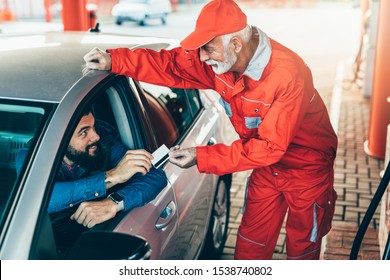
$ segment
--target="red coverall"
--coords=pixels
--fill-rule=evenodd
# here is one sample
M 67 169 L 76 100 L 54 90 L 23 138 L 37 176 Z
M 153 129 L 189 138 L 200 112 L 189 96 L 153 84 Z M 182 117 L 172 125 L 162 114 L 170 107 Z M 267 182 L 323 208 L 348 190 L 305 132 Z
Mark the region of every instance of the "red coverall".
M 196 148 L 197 165 L 200 172 L 211 173 L 219 175 L 253 169 L 248 185 L 242 221 L 238 232 L 235 259 L 271 259 L 288 208 L 286 228 L 287 242 L 287 254 L 289 259 L 318 259 L 320 254 L 321 239 L 330 229 L 335 206 L 336 194 L 333 188 L 333 166 L 337 145 L 337 138 L 332 128 L 326 108 L 320 96 L 314 87 L 310 70 L 298 55 L 280 44 L 270 39 L 270 48 L 272 52 L 259 80 L 253 80 L 249 76 L 230 72 L 217 76 L 210 66 L 200 61 L 198 51 L 187 51 L 181 48 L 157 51 L 146 49 L 139 49 L 132 51 L 124 48 L 107 50 L 112 56 L 112 72 L 129 76 L 142 81 L 172 87 L 213 89 L 221 95 L 223 104 L 240 139 L 228 146 L 221 144 Z

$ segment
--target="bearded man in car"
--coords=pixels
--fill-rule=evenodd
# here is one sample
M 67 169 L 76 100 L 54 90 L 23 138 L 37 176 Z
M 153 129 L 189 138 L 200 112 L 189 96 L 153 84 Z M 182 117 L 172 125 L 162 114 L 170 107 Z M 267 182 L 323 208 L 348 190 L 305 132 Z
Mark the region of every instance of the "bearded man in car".
M 167 184 L 167 179 L 164 171 L 153 166 L 151 162 L 153 156 L 148 152 L 142 149 L 136 150 L 130 150 L 120 142 L 118 131 L 109 124 L 101 120 L 96 120 L 90 109 L 86 109 L 75 130 L 64 155 L 49 202 L 48 209 L 52 223 L 57 246 L 69 247 L 82 232 L 114 218 L 118 212 L 127 212 L 136 207 L 140 207 L 154 199 Z M 28 149 L 23 149 L 18 153 L 17 162 L 17 170 L 20 170 Z

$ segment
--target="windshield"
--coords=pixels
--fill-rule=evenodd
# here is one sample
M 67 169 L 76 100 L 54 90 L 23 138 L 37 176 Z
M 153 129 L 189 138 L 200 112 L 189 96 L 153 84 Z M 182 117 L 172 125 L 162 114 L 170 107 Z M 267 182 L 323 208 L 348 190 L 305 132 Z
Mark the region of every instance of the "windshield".
M 14 195 L 19 187 L 17 184 L 19 178 L 24 171 L 24 163 L 28 161 L 37 139 L 40 134 L 52 106 L 43 104 L 41 105 L 29 102 L 4 102 L 0 100 L 0 190 L 0 199 L 1 227 L 3 227 L 4 221 L 8 207 L 13 200 Z

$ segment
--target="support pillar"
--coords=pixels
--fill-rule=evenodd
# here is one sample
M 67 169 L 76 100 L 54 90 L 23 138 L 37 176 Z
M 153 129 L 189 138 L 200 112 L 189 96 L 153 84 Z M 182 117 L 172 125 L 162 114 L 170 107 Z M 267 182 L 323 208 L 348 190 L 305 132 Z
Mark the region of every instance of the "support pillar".
M 8 0 L 3 0 L 3 9 L 0 9 L 0 22 L 3 21 L 11 21 L 15 20 L 15 16 L 14 15 L 9 7 L 8 2 Z
M 172 12 L 177 12 L 177 8 L 179 0 L 170 0 L 172 9 Z
M 89 29 L 87 18 L 86 4 L 86 0 L 62 0 L 62 19 L 64 27 L 64 31 L 85 31 Z
M 45 21 L 47 22 L 51 22 L 51 13 L 50 8 L 51 0 L 44 0 L 45 14 Z
M 371 99 L 370 117 L 369 124 L 368 139 L 365 143 L 365 152 L 371 156 L 382 159 L 385 158 L 387 127 L 390 123 L 390 81 L 389 77 L 390 69 L 390 1 L 386 0 L 380 1 L 377 41 L 374 70 L 373 87 L 373 91 Z

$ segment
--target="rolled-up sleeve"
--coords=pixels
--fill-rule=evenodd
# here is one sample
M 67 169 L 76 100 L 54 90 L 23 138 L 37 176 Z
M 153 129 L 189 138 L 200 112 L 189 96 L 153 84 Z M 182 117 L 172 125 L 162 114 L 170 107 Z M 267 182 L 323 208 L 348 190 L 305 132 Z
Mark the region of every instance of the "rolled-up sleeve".
M 102 197 L 106 195 L 105 181 L 104 173 L 102 172 L 95 175 L 81 179 L 73 181 L 61 182 L 56 182 L 49 202 L 48 209 L 49 214 L 61 211 L 71 207 L 85 201 L 91 200 Z

